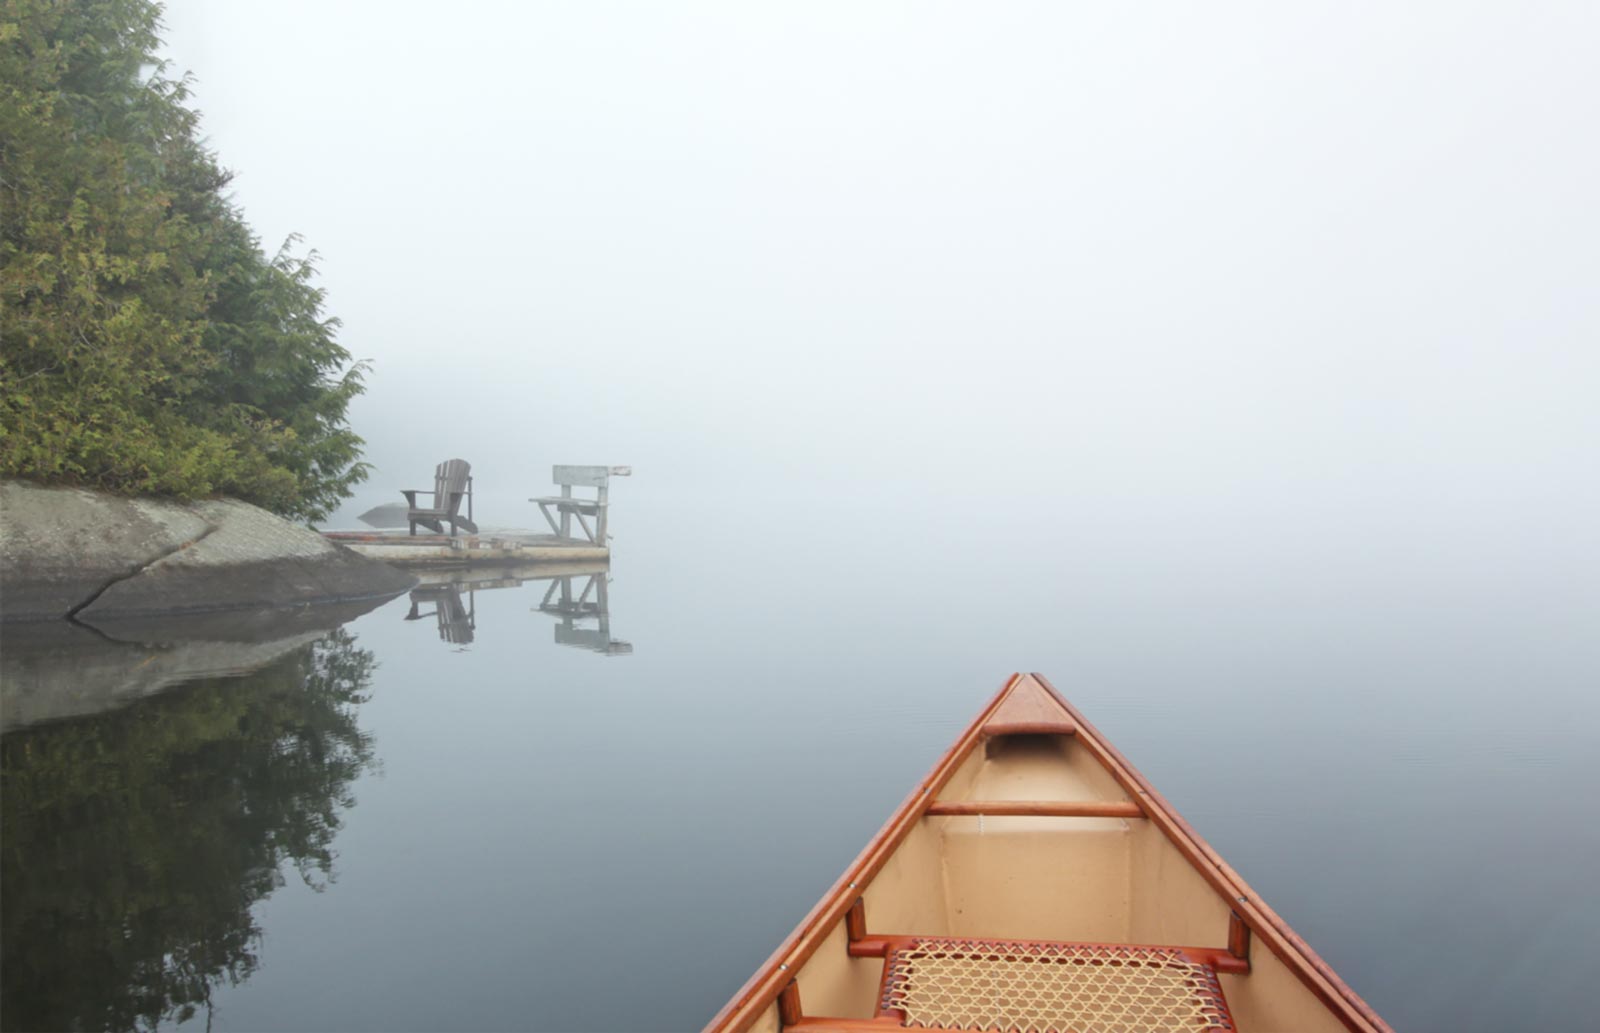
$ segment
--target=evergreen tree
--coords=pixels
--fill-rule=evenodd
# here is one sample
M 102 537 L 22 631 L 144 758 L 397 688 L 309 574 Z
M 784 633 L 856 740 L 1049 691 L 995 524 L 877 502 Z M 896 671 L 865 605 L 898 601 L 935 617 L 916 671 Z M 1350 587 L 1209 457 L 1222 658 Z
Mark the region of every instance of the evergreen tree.
M 345 422 L 349 401 L 362 390 L 362 367 L 336 342 L 337 320 L 323 316 L 324 292 L 313 284 L 315 253 L 297 258 L 287 245 L 270 259 L 225 191 L 231 178 L 198 139 L 198 115 L 187 107 L 188 80 L 169 78 L 157 56 L 160 7 L 146 0 L 0 0 L 0 299 L 0 475 L 186 498 L 227 493 L 295 518 L 320 519 L 366 475 L 358 439 Z

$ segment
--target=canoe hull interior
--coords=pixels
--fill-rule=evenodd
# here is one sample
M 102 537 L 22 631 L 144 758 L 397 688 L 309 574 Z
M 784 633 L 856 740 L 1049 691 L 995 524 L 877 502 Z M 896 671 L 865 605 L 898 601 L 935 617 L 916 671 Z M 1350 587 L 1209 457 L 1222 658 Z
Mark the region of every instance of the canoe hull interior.
M 1294 935 L 1041 678 L 1014 677 L 770 961 L 708 1026 L 710 1030 L 826 1029 L 829 1019 L 888 1024 L 879 1010 L 885 960 L 868 954 L 876 938 L 904 936 L 1085 943 L 1177 945 L 1217 951 L 1219 980 L 1238 1030 L 1382 1030 L 1388 1028 Z M 784 1023 L 780 999 L 787 987 L 790 1022 Z

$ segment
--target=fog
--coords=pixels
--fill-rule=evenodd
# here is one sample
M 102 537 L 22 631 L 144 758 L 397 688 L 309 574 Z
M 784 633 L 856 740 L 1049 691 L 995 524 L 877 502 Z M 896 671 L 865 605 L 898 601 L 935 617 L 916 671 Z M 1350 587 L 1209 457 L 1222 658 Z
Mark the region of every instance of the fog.
M 316 250 L 343 344 L 374 367 L 351 417 L 377 469 L 341 518 L 426 482 L 436 461 L 468 457 L 492 522 L 531 526 L 553 462 L 632 463 L 634 498 L 837 493 L 840 519 L 962 510 L 973 529 L 997 514 L 1030 534 L 1067 519 L 1083 534 L 1136 522 L 1147 541 L 1196 549 L 1195 532 L 1361 551 L 1379 534 L 1430 549 L 1443 540 L 1490 564 L 1518 556 L 1595 568 L 1600 427 L 1600 204 L 1600 67 L 1592 59 L 1600 11 L 1590 4 L 1247 5 L 1094 8 L 1062 5 L 463 5 L 184 1 L 168 4 L 166 39 L 174 70 L 191 69 L 208 140 L 237 175 L 235 196 L 269 247 L 296 231 Z
M 372 369 L 352 412 L 373 476 L 328 524 L 346 527 L 456 455 L 473 462 L 479 523 L 538 530 L 552 463 L 631 464 L 612 487 L 606 566 L 424 570 L 429 583 L 372 608 L 319 645 L 227 641 L 204 619 L 190 625 L 208 678 L 120 710 L 7 733 L 6 955 L 39 962 L 6 970 L 41 1007 L 137 1007 L 151 1029 L 679 1029 L 703 1023 L 812 903 L 1013 669 L 1050 676 L 1354 989 L 1400 1029 L 1587 1029 L 1595 1009 L 1582 944 L 1600 937 L 1600 749 L 1600 61 L 1600 4 L 462 4 L 177 0 L 166 11 L 171 75 L 190 69 L 205 132 L 268 251 L 293 232 L 314 248 L 343 344 Z M 155 677 L 168 642 L 100 648 L 117 679 Z M 83 699 L 83 650 L 40 648 L 22 658 Z M 1118 850 L 1096 831 L 1093 851 L 1062 861 L 1074 881 Z M 1028 764 L 1005 772 L 1006 793 L 1050 784 Z M 618 979 L 617 931 L 644 963 Z M 1166 864 L 1129 845 L 1138 881 Z

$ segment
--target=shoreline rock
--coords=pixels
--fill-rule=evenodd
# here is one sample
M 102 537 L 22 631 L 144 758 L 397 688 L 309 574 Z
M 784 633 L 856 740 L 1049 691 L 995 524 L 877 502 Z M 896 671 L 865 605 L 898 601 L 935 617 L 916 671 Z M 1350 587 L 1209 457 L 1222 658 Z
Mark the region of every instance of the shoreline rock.
M 236 610 L 259 610 L 388 598 L 412 587 L 415 577 L 326 540 L 319 534 L 240 501 L 223 499 L 188 503 L 113 496 L 77 488 L 47 488 L 20 481 L 0 481 L 0 623 L 70 619 L 79 623 Z

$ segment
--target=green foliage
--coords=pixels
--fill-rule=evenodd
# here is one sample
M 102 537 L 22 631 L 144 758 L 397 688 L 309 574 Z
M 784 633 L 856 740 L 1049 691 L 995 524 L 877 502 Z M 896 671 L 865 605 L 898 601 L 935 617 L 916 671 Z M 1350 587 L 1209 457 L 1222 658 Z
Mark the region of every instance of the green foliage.
M 186 107 L 187 80 L 167 78 L 156 56 L 159 7 L 147 0 L 0 0 L 0 299 L 0 475 L 186 498 L 225 493 L 306 520 L 322 518 L 366 476 L 358 439 L 345 423 L 348 404 L 362 389 L 363 368 L 335 341 L 339 321 L 323 316 L 324 292 L 313 284 L 315 254 L 295 257 L 288 244 L 270 259 L 225 193 L 230 177 L 198 141 L 198 116 Z
M 336 631 L 255 673 L 238 678 L 208 680 L 108 713 L 8 733 L 0 743 L 0 950 L 1 1030 L 147 1029 L 188 1018 L 210 1003 L 213 986 L 245 980 L 257 968 L 260 933 L 251 910 L 293 871 L 316 890 L 333 878 L 333 841 L 353 800 L 352 785 L 374 763 L 372 738 L 358 726 L 358 707 L 367 700 L 375 659 L 346 632 Z

